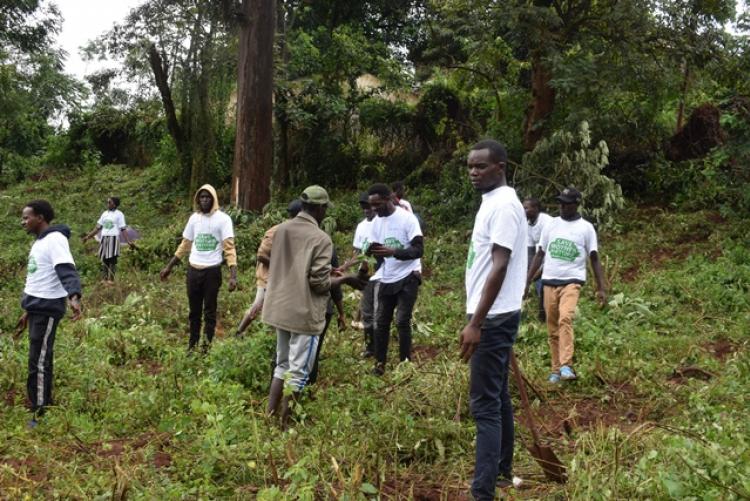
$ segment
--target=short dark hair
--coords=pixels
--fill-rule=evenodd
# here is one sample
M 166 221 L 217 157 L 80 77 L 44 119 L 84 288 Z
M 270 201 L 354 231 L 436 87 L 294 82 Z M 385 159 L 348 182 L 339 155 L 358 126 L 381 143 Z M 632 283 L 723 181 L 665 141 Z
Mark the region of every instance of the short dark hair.
M 383 198 L 391 198 L 391 191 L 387 185 L 383 183 L 376 183 L 371 186 L 368 190 L 368 195 L 378 195 Z
M 505 146 L 501 143 L 492 139 L 485 139 L 474 144 L 471 148 L 472 151 L 487 149 L 490 151 L 490 157 L 492 161 L 499 163 L 507 164 L 508 156 Z
M 112 200 L 115 207 L 116 208 L 118 208 L 120 205 L 120 198 L 118 197 L 110 196 L 109 199 Z
M 54 211 L 51 205 L 48 201 L 44 200 L 34 200 L 27 203 L 24 207 L 28 207 L 31 208 L 35 215 L 42 216 L 47 223 L 50 223 L 54 219 L 55 215 Z
M 541 209 L 541 204 L 539 200 L 539 199 L 529 196 L 531 197 L 527 197 L 522 201 L 525 202 L 529 202 L 530 204 L 538 209 Z

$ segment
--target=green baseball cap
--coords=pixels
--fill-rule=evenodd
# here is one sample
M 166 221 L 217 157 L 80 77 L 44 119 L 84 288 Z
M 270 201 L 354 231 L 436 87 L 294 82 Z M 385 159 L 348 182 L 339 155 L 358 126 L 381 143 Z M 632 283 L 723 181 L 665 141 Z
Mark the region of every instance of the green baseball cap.
M 305 203 L 313 204 L 318 205 L 325 205 L 332 206 L 329 196 L 325 189 L 318 185 L 313 185 L 308 187 L 301 193 L 300 200 Z

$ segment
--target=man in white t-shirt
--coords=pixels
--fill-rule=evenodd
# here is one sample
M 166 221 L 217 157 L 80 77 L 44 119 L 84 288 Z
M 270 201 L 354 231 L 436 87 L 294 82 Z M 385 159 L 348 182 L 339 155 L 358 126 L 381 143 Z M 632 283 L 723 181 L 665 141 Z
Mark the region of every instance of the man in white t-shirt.
M 17 325 L 19 331 L 29 326 L 29 368 L 27 382 L 27 392 L 34 415 L 29 423 L 29 427 L 36 427 L 36 419 L 44 413 L 45 407 L 52 404 L 53 359 L 56 331 L 59 321 L 65 315 L 67 301 L 73 311 L 72 320 L 78 320 L 81 315 L 81 284 L 69 246 L 70 229 L 63 225 L 49 225 L 54 218 L 54 210 L 46 200 L 37 200 L 27 203 L 22 212 L 22 227 L 36 238 L 29 253 L 26 280 L 21 305 L 24 311 Z
M 528 264 L 531 265 L 538 246 L 544 226 L 553 218 L 547 214 L 541 211 L 541 204 L 539 200 L 533 197 L 528 197 L 523 201 L 523 205 L 528 223 L 528 236 L 527 240 L 528 258 Z M 536 292 L 539 299 L 538 312 L 539 320 L 546 321 L 546 316 L 544 311 L 543 290 L 540 277 L 535 275 L 534 281 Z
M 526 289 L 543 264 L 542 281 L 544 288 L 544 301 L 551 358 L 551 373 L 548 381 L 554 384 L 562 380 L 574 380 L 577 376 L 573 368 L 574 348 L 574 338 L 573 323 L 581 288 L 586 280 L 586 261 L 590 260 L 597 284 L 597 299 L 603 307 L 606 302 L 606 292 L 603 273 L 598 254 L 597 234 L 592 224 L 582 218 L 578 210 L 581 199 L 581 193 L 573 187 L 564 189 L 557 198 L 560 204 L 560 216 L 552 219 L 545 227 L 541 237 L 538 249 L 528 273 Z
M 403 181 L 398 181 L 393 183 L 391 187 L 395 205 L 402 208 L 408 212 L 413 213 L 413 208 L 409 201 L 404 198 L 406 189 Z
M 370 187 L 368 191 L 370 204 L 377 217 L 372 222 L 367 253 L 383 261 L 371 280 L 376 280 L 374 295 L 375 327 L 374 325 L 376 363 L 373 373 L 380 376 L 385 372 L 391 323 L 396 310 L 396 325 L 399 336 L 399 357 L 401 361 L 411 359 L 412 330 L 411 326 L 413 310 L 421 283 L 421 264 L 420 259 L 423 254 L 423 237 L 417 218 L 411 213 L 394 205 L 392 194 L 387 185 L 379 183 Z
M 476 215 L 466 266 L 467 323 L 460 334 L 461 359 L 470 362 L 470 406 L 477 428 L 475 469 L 471 489 L 474 500 L 494 500 L 496 484 L 507 485 L 512 479 L 512 465 L 514 442 L 513 410 L 508 389 L 509 362 L 519 326 L 527 263 L 527 225 L 523 208 L 514 189 L 507 186 L 505 172 L 507 161 L 507 153 L 503 145 L 493 140 L 485 140 L 473 145 L 467 160 L 469 178 L 474 188 L 482 194 L 482 203 Z
M 368 357 L 374 356 L 375 352 L 374 345 L 374 291 L 377 280 L 370 280 L 362 292 L 362 297 L 360 303 L 360 312 L 362 328 L 364 332 L 365 342 L 365 348 L 361 356 Z M 364 218 L 358 225 L 355 231 L 353 242 L 354 255 L 360 255 L 365 253 L 368 249 L 370 232 L 375 215 L 369 202 L 369 196 L 367 192 L 362 192 L 359 197 L 359 204 L 363 212 Z M 372 270 L 373 273 L 377 270 Z
M 181 242 L 172 258 L 160 273 L 161 281 L 167 280 L 173 268 L 184 256 L 189 255 L 189 265 L 187 273 L 187 289 L 189 301 L 189 321 L 190 327 L 189 350 L 193 350 L 200 338 L 201 322 L 202 316 L 204 323 L 204 343 L 203 348 L 206 352 L 214 336 L 216 326 L 218 293 L 222 282 L 221 265 L 225 259 L 231 273 L 227 290 L 234 291 L 237 285 L 237 260 L 232 219 L 220 210 L 216 191 L 211 185 L 205 184 L 198 189 L 194 198 L 195 212 L 191 215 L 183 232 Z

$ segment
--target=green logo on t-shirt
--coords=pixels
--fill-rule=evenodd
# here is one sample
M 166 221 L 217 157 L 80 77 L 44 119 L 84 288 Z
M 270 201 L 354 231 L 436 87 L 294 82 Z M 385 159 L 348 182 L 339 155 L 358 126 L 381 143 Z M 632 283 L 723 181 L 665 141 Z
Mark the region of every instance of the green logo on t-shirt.
M 219 243 L 217 239 L 211 234 L 202 233 L 197 235 L 195 242 L 196 249 L 199 251 L 212 251 L 216 249 Z
M 397 238 L 393 237 L 387 237 L 385 240 L 384 245 L 391 248 L 398 249 L 403 249 L 404 247 L 403 245 Z
M 112 220 L 108 219 L 104 219 L 102 223 L 102 227 L 107 230 L 114 228 L 114 224 Z
M 369 249 L 370 243 L 367 238 L 364 238 L 361 245 L 361 252 L 362 254 L 366 254 L 368 249 Z
M 548 251 L 552 258 L 570 262 L 573 262 L 580 254 L 579 250 L 574 242 L 563 238 L 557 238 L 549 244 Z
M 27 267 L 27 273 L 32 274 L 36 272 L 38 268 L 37 262 L 33 256 L 29 256 Z
M 474 247 L 473 240 L 470 245 L 469 252 L 467 258 L 466 268 L 470 270 L 473 265 L 476 257 L 476 252 Z

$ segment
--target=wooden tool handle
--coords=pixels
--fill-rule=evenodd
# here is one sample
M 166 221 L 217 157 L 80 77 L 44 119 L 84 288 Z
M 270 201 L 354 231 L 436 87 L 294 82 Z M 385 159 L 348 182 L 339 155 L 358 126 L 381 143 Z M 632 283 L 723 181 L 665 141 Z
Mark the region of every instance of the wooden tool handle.
M 521 398 L 522 406 L 524 410 L 535 445 L 539 443 L 539 437 L 531 411 L 527 393 L 523 378 L 512 348 L 510 349 L 510 359 L 513 373 Z

